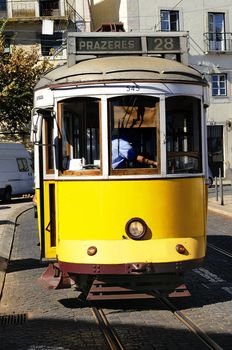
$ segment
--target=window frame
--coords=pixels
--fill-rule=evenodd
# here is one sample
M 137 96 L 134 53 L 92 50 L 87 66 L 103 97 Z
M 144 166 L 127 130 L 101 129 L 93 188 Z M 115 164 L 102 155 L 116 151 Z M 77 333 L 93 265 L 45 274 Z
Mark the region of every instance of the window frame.
M 51 56 L 51 54 L 52 50 L 56 51 L 58 49 L 62 46 L 63 40 L 63 32 L 61 31 L 55 31 L 51 37 L 51 35 L 43 34 L 40 35 L 41 54 L 43 57 L 47 57 Z M 57 46 L 56 44 L 57 42 Z
M 202 127 L 202 120 L 200 104 L 200 100 L 192 96 L 179 96 L 166 97 L 165 101 L 166 111 L 165 115 L 166 125 L 166 173 L 169 175 L 178 175 L 180 174 L 185 176 L 204 172 L 203 171 L 203 150 Z M 198 163 L 198 169 L 191 171 L 186 167 L 181 168 L 176 166 L 182 157 L 187 157 L 197 159 Z M 170 125 L 172 130 L 168 131 L 168 120 L 169 116 L 175 120 Z M 178 124 L 176 118 L 178 118 L 178 114 L 181 122 L 183 118 L 184 123 L 177 128 Z M 186 105 L 180 103 L 176 100 L 182 98 L 186 99 Z M 169 162 L 173 163 L 173 169 L 169 169 Z M 193 108 L 189 111 L 187 107 L 192 104 Z M 178 107 L 171 108 L 173 103 Z M 193 126 L 198 122 L 198 128 Z M 189 117 L 191 112 L 192 114 L 191 118 Z M 182 108 L 177 106 L 182 105 Z M 189 150 L 184 150 L 185 147 Z M 181 158 L 177 161 L 178 157 Z M 198 133 L 195 131 L 198 130 Z
M 48 0 L 42 0 L 44 1 L 40 1 L 39 6 L 39 12 L 41 17 L 46 16 L 50 16 L 50 17 L 59 15 L 60 7 L 60 1 L 58 0 L 46 1 Z
M 111 105 L 110 103 L 113 99 L 122 97 L 124 96 L 116 96 L 109 98 L 107 102 L 108 118 L 108 128 L 109 126 L 108 135 L 109 163 L 109 174 L 112 175 L 143 175 L 156 174 L 160 174 L 161 161 L 160 138 L 160 98 L 156 96 L 142 95 L 142 97 L 147 97 L 151 99 L 157 100 L 156 104 L 157 108 L 156 119 L 156 127 L 153 128 L 156 129 L 156 154 L 157 168 L 153 168 L 145 167 L 138 168 L 134 167 L 130 168 L 123 168 L 113 169 L 112 166 L 112 140 L 111 133 L 112 127 L 111 123 L 112 119 L 111 110 Z M 133 96 L 129 95 L 125 95 L 125 97 L 131 98 Z
M 102 173 L 102 135 L 102 131 L 101 122 L 102 118 L 101 113 L 101 106 L 102 100 L 98 97 L 79 97 L 77 96 L 72 99 L 76 99 L 80 101 L 85 101 L 85 105 L 90 99 L 97 101 L 98 103 L 98 110 L 99 140 L 99 152 L 100 164 L 100 168 L 94 169 L 83 169 L 77 170 L 65 169 L 61 166 L 58 167 L 63 169 L 59 169 L 59 175 L 88 176 L 94 176 L 101 175 Z M 69 98 L 58 102 L 58 109 L 57 107 L 58 115 L 58 126 L 60 131 L 58 136 L 59 152 L 59 164 L 62 164 L 63 154 L 63 148 L 62 125 L 62 121 L 64 110 L 63 112 L 64 103 L 68 100 L 72 100 Z M 67 156 L 71 158 L 71 144 L 67 142 Z M 86 115 L 86 108 L 84 108 L 84 112 Z
M 208 23 L 209 43 L 209 50 L 212 51 L 225 51 L 226 49 L 226 32 L 225 17 L 225 13 L 223 12 L 208 12 Z M 222 19 L 220 23 L 221 31 L 217 31 L 218 22 L 217 17 L 219 18 L 221 15 Z
M 7 9 L 7 1 L 5 0 L 1 0 L 0 3 L 0 12 L 5 12 Z
M 17 164 L 19 172 L 28 172 L 29 170 L 29 166 L 27 158 L 23 157 L 18 157 L 17 159 L 16 157 L 17 163 Z
M 49 174 L 54 174 L 55 172 L 55 161 L 54 142 L 54 118 L 50 116 L 51 117 L 46 117 L 44 118 L 45 128 L 44 126 L 45 134 L 45 163 L 46 173 Z
M 217 74 L 212 74 L 211 77 L 211 88 L 212 96 L 215 97 L 224 97 L 228 96 L 227 89 L 227 74 L 225 73 L 219 73 Z M 213 81 L 213 77 L 214 78 L 217 77 L 217 81 Z M 213 84 L 217 83 L 217 87 L 213 87 Z M 221 90 L 225 89 L 225 93 L 221 93 Z M 219 80 L 221 79 L 219 78 L 224 77 L 224 81 Z M 223 83 L 223 87 L 219 86 L 222 84 L 220 83 Z M 217 90 L 217 93 L 214 93 L 214 90 Z
M 176 31 L 180 31 L 180 11 L 178 10 L 165 10 L 161 9 L 160 12 L 160 23 L 161 31 L 163 32 Z M 175 17 L 175 22 L 173 22 L 171 16 L 174 15 L 175 13 L 176 19 Z M 166 23 L 168 27 L 166 30 L 162 25 Z M 167 13 L 168 17 L 169 18 L 165 19 L 163 18 Z M 175 29 L 172 28 L 173 23 L 175 23 Z

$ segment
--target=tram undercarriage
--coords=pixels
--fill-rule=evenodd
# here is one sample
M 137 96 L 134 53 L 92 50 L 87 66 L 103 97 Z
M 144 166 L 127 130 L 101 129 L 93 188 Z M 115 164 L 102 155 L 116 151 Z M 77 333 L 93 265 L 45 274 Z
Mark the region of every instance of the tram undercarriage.
M 197 267 L 202 264 L 202 259 L 193 261 L 164 264 L 138 263 L 118 265 L 116 266 L 97 265 L 89 266 L 79 265 L 75 267 L 80 273 L 68 272 L 70 264 L 63 264 L 59 265 L 58 263 L 50 264 L 46 270 L 38 280 L 38 283 L 43 287 L 49 289 L 55 289 L 68 288 L 75 284 L 77 289 L 81 291 L 86 300 L 128 299 L 132 298 L 136 299 L 153 297 L 154 291 L 158 291 L 161 295 L 171 297 L 185 297 L 191 295 L 187 287 L 184 282 L 184 271 Z M 92 274 L 82 274 L 88 270 L 94 271 Z M 101 274 L 110 270 L 112 274 Z

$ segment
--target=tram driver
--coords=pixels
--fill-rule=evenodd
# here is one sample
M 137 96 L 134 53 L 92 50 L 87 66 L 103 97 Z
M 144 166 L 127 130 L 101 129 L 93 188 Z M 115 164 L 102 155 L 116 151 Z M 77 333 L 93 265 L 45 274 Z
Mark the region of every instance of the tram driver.
M 157 167 L 157 162 L 153 160 L 147 158 L 142 155 L 138 154 L 137 153 L 130 142 L 126 139 L 126 137 L 121 136 L 120 138 L 118 137 L 113 138 L 112 143 L 112 167 L 113 169 L 126 168 L 127 166 L 127 162 L 134 161 L 136 161 L 143 164 L 147 166 L 150 166 Z

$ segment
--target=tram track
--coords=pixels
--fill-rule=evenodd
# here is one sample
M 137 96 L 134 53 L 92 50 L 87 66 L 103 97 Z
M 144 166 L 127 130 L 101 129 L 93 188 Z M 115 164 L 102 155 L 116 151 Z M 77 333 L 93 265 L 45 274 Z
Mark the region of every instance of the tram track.
M 223 249 L 218 247 L 211 243 L 208 243 L 207 246 L 212 249 L 216 251 L 221 253 L 222 254 L 227 256 L 228 257 L 232 258 L 232 253 L 227 251 Z
M 110 350 L 123 350 L 125 349 L 121 342 L 121 341 L 117 334 L 110 325 L 110 324 L 104 312 L 101 308 L 95 307 L 91 307 L 92 311 L 99 326 L 104 336 L 106 343 Z
M 148 299 L 151 301 L 156 299 L 177 319 L 187 328 L 189 332 L 193 334 L 205 347 L 206 349 L 215 350 L 223 350 L 223 348 L 218 344 L 209 336 L 198 326 L 187 316 L 181 311 L 177 309 L 173 303 L 167 298 L 160 294 L 157 290 L 152 293 L 155 299 Z M 91 309 L 105 339 L 107 345 L 109 349 L 114 350 L 122 350 L 126 349 L 117 333 L 111 325 L 103 309 L 98 307 L 93 307 L 92 305 Z
M 193 333 L 200 341 L 206 345 L 208 349 L 215 350 L 223 350 L 223 348 L 219 345 L 201 329 L 188 317 L 181 311 L 176 308 L 174 304 L 170 302 L 170 300 L 160 294 L 159 291 L 154 291 L 154 297 L 158 298 L 161 303 L 170 311 L 171 311 L 174 316 L 189 329 L 189 331 Z

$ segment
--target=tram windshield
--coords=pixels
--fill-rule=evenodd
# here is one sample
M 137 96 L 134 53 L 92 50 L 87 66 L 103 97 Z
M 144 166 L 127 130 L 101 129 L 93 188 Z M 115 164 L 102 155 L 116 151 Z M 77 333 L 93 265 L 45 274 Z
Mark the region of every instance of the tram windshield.
M 178 96 L 174 97 L 166 98 L 166 125 L 167 159 L 167 173 L 197 173 L 202 172 L 202 154 L 201 131 L 201 117 L 200 100 L 187 96 Z
M 160 174 L 160 98 L 142 95 L 126 95 L 108 98 L 108 115 L 109 135 L 108 139 L 109 159 L 110 164 L 109 169 L 111 174 Z M 59 126 L 61 137 L 62 168 L 63 172 L 70 171 L 92 174 L 100 174 L 101 158 L 100 116 L 102 108 L 100 99 L 85 97 L 86 98 L 77 97 L 64 100 L 58 104 L 59 116 Z M 188 96 L 175 96 L 166 98 L 166 136 L 167 174 L 202 173 L 201 112 L 201 103 L 199 99 Z
M 140 173 L 145 167 L 147 172 L 149 170 L 153 172 L 158 172 L 159 162 L 159 147 L 158 143 L 159 121 L 159 99 L 154 97 L 130 95 L 109 99 L 108 110 L 109 108 L 109 123 L 110 127 L 109 148 L 111 151 L 111 172 L 123 171 L 125 173 Z

